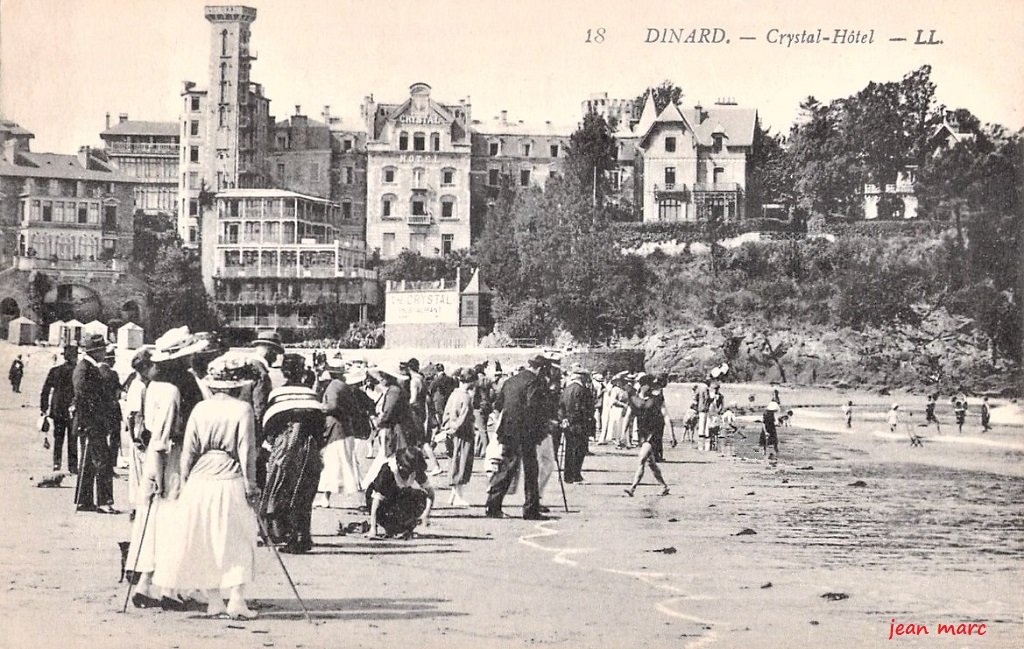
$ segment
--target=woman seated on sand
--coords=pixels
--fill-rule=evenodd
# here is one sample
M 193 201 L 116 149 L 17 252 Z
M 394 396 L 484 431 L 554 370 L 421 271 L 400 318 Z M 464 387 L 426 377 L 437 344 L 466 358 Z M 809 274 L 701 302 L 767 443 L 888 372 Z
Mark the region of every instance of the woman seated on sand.
M 370 539 L 377 538 L 381 530 L 387 536 L 409 538 L 417 524 L 429 525 L 429 516 L 435 495 L 426 473 L 426 461 L 421 450 L 413 447 L 406 447 L 399 450 L 381 465 L 366 490 L 367 505 L 370 510 L 370 529 L 367 534 Z

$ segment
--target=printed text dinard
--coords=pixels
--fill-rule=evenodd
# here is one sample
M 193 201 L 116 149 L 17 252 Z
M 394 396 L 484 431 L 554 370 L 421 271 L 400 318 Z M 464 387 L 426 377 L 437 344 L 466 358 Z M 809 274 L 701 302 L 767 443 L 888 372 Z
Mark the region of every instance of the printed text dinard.
M 720 27 L 646 27 L 644 44 L 731 44 L 736 37 L 739 41 L 763 41 L 769 44 L 788 48 L 807 45 L 873 45 L 881 41 L 905 43 L 915 45 L 942 45 L 934 29 L 914 29 L 905 34 L 881 34 L 874 28 L 850 26 L 846 27 L 802 29 L 798 31 L 784 28 L 772 27 L 761 35 L 751 33 L 735 35 Z M 612 37 L 611 30 L 601 29 L 587 30 L 586 42 L 599 44 Z

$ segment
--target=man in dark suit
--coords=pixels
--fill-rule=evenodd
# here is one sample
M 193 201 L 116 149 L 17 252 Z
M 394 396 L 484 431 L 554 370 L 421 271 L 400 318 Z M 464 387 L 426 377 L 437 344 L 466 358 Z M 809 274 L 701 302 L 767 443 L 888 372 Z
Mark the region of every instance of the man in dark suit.
M 78 486 L 75 496 L 77 511 L 96 511 L 114 515 L 112 486 L 113 466 L 108 439 L 110 416 L 109 391 L 99 366 L 105 355 L 106 342 L 103 336 L 90 334 L 83 337 L 80 347 L 82 355 L 73 371 L 74 401 L 73 427 L 83 444 Z
M 565 439 L 565 483 L 583 482 L 581 471 L 584 459 L 587 453 L 588 437 L 593 434 L 595 425 L 593 396 L 588 386 L 591 382 L 586 376 L 581 368 L 575 367 L 570 373 L 570 381 L 562 392 L 560 401 L 561 423 Z
M 497 438 L 502 446 L 501 464 L 489 483 L 486 511 L 487 517 L 502 518 L 502 501 L 521 460 L 523 467 L 524 503 L 523 518 L 527 520 L 542 520 L 546 518 L 541 514 L 538 481 L 537 445 L 546 433 L 546 425 L 544 404 L 546 398 L 544 381 L 537 375 L 550 362 L 541 355 L 529 360 L 528 366 L 504 383 L 495 401 L 495 409 L 501 412 L 501 420 L 496 432 Z
M 50 369 L 43 385 L 40 397 L 40 410 L 42 415 L 49 414 L 53 424 L 53 471 L 61 470 L 63 444 L 66 436 L 67 440 L 68 469 L 71 473 L 78 474 L 78 459 L 77 436 L 71 425 L 71 416 L 70 409 L 74 398 L 73 373 L 78 360 L 78 347 L 68 345 L 64 350 L 64 363 Z

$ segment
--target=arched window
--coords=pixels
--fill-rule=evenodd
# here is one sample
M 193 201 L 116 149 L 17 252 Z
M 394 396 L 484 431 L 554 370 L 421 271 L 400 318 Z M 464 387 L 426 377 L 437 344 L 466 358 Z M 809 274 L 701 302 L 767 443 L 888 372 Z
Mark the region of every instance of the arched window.
M 432 151 L 440 151 L 441 147 L 441 137 L 439 133 L 432 133 L 431 135 Z
M 426 184 L 425 183 L 426 169 L 418 167 L 413 169 L 413 185 L 412 185 L 414 189 L 420 189 L 425 188 Z
M 421 132 L 416 132 L 413 137 L 413 151 L 425 151 L 426 145 L 425 134 Z
M 382 196 L 381 203 L 381 218 L 393 218 L 397 216 L 397 197 L 393 194 L 386 194 Z
M 408 133 L 403 131 L 399 135 L 399 150 L 403 151 L 408 150 L 409 143 L 408 142 Z

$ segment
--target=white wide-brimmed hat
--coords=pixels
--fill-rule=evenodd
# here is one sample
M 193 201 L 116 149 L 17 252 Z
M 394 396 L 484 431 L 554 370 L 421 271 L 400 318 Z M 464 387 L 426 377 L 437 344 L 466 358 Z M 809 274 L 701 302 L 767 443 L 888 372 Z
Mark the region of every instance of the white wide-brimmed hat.
M 344 373 L 344 382 L 349 385 L 357 385 L 364 382 L 368 375 L 367 371 L 361 367 L 349 367 Z
M 265 430 L 271 428 L 275 419 L 291 414 L 291 416 L 301 415 L 304 420 L 311 419 L 314 424 L 323 425 L 324 413 L 324 405 L 318 400 L 315 392 L 311 389 L 299 386 L 275 389 L 269 400 L 267 409 L 263 417 L 263 425 Z
M 377 377 L 385 374 L 392 377 L 397 380 L 401 380 L 407 376 L 403 370 L 404 364 L 395 363 L 385 366 L 373 366 L 367 369 L 368 373 Z
M 779 411 L 779 404 L 774 401 L 770 401 L 766 407 L 768 411 Z
M 210 340 L 206 338 L 198 338 L 191 333 L 188 325 L 168 330 L 155 341 L 152 359 L 154 363 L 164 362 L 193 355 L 206 349 L 210 345 Z

